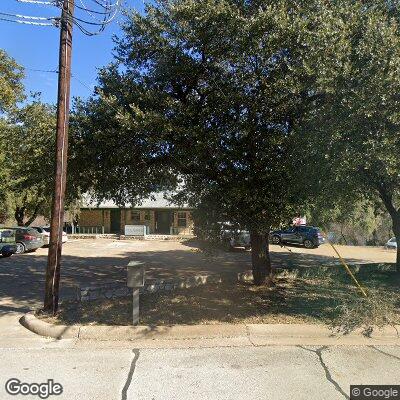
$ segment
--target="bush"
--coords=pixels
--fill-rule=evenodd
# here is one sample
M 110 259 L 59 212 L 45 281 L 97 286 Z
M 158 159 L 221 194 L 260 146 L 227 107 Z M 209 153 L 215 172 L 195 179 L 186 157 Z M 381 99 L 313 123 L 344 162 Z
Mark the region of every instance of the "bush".
M 397 331 L 396 325 L 400 324 L 399 299 L 392 296 L 383 296 L 382 293 L 369 293 L 367 297 L 352 297 L 338 306 L 330 324 L 331 329 L 337 333 L 344 334 L 348 334 L 357 329 L 361 329 L 364 336 L 370 337 L 375 328 L 381 329 L 387 325 L 394 327 Z

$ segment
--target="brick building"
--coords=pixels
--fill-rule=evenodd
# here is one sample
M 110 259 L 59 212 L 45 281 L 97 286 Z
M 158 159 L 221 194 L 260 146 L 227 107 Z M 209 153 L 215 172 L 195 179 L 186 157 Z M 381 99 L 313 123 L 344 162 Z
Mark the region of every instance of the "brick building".
M 119 208 L 115 203 L 108 201 L 98 204 L 94 202 L 86 201 L 81 208 L 78 223 L 78 231 L 81 233 L 107 233 L 124 234 L 127 226 L 145 226 L 145 230 L 147 234 L 169 235 L 176 235 L 189 236 L 193 235 L 193 228 L 192 209 L 186 206 L 179 206 L 164 198 L 163 193 L 156 193 L 151 198 L 144 200 L 139 206 Z

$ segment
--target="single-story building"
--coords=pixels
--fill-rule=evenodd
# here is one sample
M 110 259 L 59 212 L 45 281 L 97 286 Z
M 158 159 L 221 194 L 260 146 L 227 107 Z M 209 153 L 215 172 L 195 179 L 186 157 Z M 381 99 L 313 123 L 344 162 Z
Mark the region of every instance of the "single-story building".
M 101 233 L 124 234 L 127 226 L 145 226 L 146 234 L 167 235 L 176 235 L 189 236 L 193 235 L 193 228 L 192 209 L 185 205 L 180 206 L 171 202 L 165 198 L 163 193 L 156 193 L 149 198 L 142 201 L 141 204 L 133 207 L 128 206 L 121 208 L 111 201 L 106 201 L 99 204 L 92 201 L 85 201 L 81 208 L 80 214 L 78 220 L 77 232 L 82 233 Z

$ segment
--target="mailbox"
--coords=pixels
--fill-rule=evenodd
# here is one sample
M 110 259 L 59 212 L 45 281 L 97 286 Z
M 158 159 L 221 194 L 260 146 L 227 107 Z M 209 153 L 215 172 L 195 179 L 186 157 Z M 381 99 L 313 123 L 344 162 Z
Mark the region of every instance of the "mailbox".
M 134 288 L 143 287 L 145 282 L 145 271 L 144 266 L 142 262 L 134 261 L 130 261 L 127 267 L 127 286 L 130 287 Z

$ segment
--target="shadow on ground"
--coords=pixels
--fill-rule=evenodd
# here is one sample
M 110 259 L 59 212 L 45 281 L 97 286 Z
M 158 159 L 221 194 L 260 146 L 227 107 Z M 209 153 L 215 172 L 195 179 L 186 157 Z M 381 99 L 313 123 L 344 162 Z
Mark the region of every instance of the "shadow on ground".
M 145 262 L 147 277 L 168 278 L 179 278 L 188 277 L 198 274 L 216 274 L 221 275 L 224 281 L 232 283 L 236 281 L 237 273 L 251 269 L 250 258 L 250 252 L 240 251 L 234 252 L 216 251 L 212 253 L 206 253 L 200 250 L 197 243 L 191 241 L 186 244 L 192 250 L 142 251 L 138 247 L 131 251 L 123 251 L 116 257 L 101 256 L 97 257 L 81 257 L 70 255 L 63 255 L 61 277 L 61 299 L 74 296 L 78 285 L 85 286 L 102 284 L 108 282 L 120 282 L 123 286 L 126 282 L 126 266 L 131 259 Z M 19 311 L 24 312 L 41 306 L 44 289 L 44 282 L 47 259 L 46 255 L 26 254 L 5 258 L 0 258 L 0 315 Z M 317 266 L 332 262 L 333 258 L 319 255 L 308 254 L 275 252 L 272 245 L 271 254 L 273 266 L 285 268 Z M 220 300 L 215 296 L 215 305 L 224 303 L 224 291 L 219 290 Z M 214 307 L 210 302 L 210 310 Z
M 339 267 L 331 267 L 322 272 L 317 268 L 309 268 L 295 276 L 291 273 L 277 278 L 275 287 L 259 287 L 249 284 L 224 281 L 218 284 L 210 284 L 188 289 L 180 289 L 170 292 L 150 293 L 141 295 L 140 300 L 141 319 L 139 324 L 153 326 L 166 326 L 178 324 L 255 323 L 329 323 L 338 316 L 338 306 L 347 301 L 358 301 L 360 294 L 345 271 Z M 131 297 L 80 303 L 65 303 L 60 316 L 56 322 L 70 324 L 113 325 L 130 325 L 132 305 Z M 400 294 L 397 289 L 400 282 L 399 275 L 394 273 L 393 265 L 369 265 L 352 268 L 354 274 L 372 295 L 385 298 L 400 305 Z

